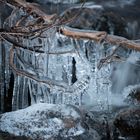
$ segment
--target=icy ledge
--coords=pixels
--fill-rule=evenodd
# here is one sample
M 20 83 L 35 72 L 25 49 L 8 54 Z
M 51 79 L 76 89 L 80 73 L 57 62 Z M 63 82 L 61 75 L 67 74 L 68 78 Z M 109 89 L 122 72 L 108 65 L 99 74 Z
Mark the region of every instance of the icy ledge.
M 58 136 L 65 137 L 81 135 L 85 131 L 83 127 L 81 125 L 81 116 L 80 112 L 76 107 L 69 105 L 56 105 L 43 103 L 39 103 L 31 106 L 25 109 L 20 110 L 3 114 L 0 117 L 0 130 L 6 132 L 13 134 L 17 136 L 25 136 L 29 137 L 33 139 L 41 139 L 46 140 L 50 138 Z

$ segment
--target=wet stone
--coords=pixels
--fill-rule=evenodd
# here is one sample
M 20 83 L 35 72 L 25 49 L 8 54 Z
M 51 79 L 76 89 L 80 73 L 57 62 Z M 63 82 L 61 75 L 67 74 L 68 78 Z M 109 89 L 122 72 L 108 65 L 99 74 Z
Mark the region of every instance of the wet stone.
M 115 126 L 118 130 L 122 136 L 129 137 L 127 136 L 131 137 L 130 136 L 137 138 L 140 137 L 140 132 L 139 134 L 140 130 L 140 108 L 138 107 L 134 107 L 132 108 L 133 107 L 123 110 L 117 114 L 116 119 L 115 117 L 114 124 Z
M 125 100 L 126 103 L 133 105 L 140 105 L 140 85 L 136 85 L 138 86 L 133 86 L 130 90 Z

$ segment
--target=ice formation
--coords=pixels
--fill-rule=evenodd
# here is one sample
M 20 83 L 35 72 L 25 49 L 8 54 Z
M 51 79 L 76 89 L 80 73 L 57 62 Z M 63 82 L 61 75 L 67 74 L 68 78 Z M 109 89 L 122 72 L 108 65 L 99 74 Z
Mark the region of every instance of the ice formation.
M 12 102 L 12 110 L 16 110 L 21 109 L 34 104 L 42 102 L 52 104 L 71 104 L 80 106 L 83 105 L 97 105 L 101 109 L 107 109 L 112 102 L 112 94 L 110 91 L 111 84 L 112 84 L 110 80 L 111 68 L 112 67 L 111 63 L 102 66 L 99 70 L 98 66 L 101 59 L 104 58 L 112 53 L 112 50 L 119 46 L 109 46 L 104 43 L 97 43 L 91 40 L 77 39 L 72 38 L 64 36 L 56 30 L 56 26 L 43 32 L 40 37 L 37 36 L 33 38 L 31 37 L 20 37 L 18 41 L 24 48 L 19 48 L 14 49 L 14 56 L 13 63 L 18 71 L 20 71 L 21 75 L 14 75 L 14 84 Z M 7 26 L 12 27 L 21 16 L 25 16 L 26 14 L 21 8 L 19 12 L 14 11 L 13 16 L 6 19 L 4 26 L 7 27 Z M 6 69 L 3 71 L 6 79 L 3 81 L 6 81 L 1 89 L 1 93 L 3 96 L 5 88 L 4 85 L 6 85 L 6 89 L 8 89 L 11 72 L 9 69 L 9 65 L 5 65 Z M 8 61 L 9 59 L 9 45 L 8 43 L 5 47 L 6 52 L 7 51 L 5 60 Z M 34 17 L 30 16 L 26 19 L 29 21 L 32 21 Z M 31 99 L 31 103 L 29 103 L 29 96 Z M 5 61 L 2 60 L 3 56 L 0 61 Z
M 71 39 L 67 37 L 60 35 L 53 31 L 56 29 L 51 29 L 48 38 L 42 39 L 35 39 L 31 41 L 29 40 L 21 40 L 25 43 L 24 45 L 31 47 L 42 45 L 42 47 L 40 50 L 44 51 L 44 53 L 40 53 L 32 52 L 26 50 L 20 49 L 20 57 L 15 50 L 16 65 L 19 70 L 25 71 L 38 78 L 41 82 L 37 82 L 36 80 L 26 77 L 18 76 L 15 77 L 14 91 L 13 100 L 13 110 L 17 110 L 19 108 L 23 108 L 26 106 L 27 94 L 29 91 L 31 99 L 31 104 L 43 102 L 52 104 L 70 104 L 79 105 L 86 104 L 86 98 L 91 97 L 88 103 L 92 104 L 92 102 L 103 104 L 101 100 L 104 99 L 103 102 L 107 102 L 107 98 L 109 91 L 110 84 L 109 77 L 110 66 L 109 65 L 99 70 L 97 68 L 98 63 L 102 57 L 104 57 L 106 52 L 97 44 L 89 40 L 79 40 Z M 46 81 L 48 80 L 47 84 L 41 81 Z M 39 40 L 41 40 L 42 44 L 39 44 Z M 47 33 L 48 36 L 48 30 Z

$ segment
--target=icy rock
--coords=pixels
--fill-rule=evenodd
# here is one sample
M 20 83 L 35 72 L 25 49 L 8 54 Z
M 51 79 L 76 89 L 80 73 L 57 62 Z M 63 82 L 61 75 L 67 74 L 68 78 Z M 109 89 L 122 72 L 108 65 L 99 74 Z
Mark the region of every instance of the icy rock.
M 114 121 L 114 124 L 115 126 L 119 131 L 121 135 L 126 137 L 127 135 L 127 137 L 131 136 L 132 138 L 132 136 L 136 138 L 139 137 L 140 137 L 140 132 L 139 134 L 140 130 L 140 108 L 134 107 L 136 108 L 131 108 L 125 109 L 118 113 Z
M 31 106 L 25 109 L 20 110 L 3 114 L 0 117 L 0 131 L 9 132 L 7 133 L 13 134 L 16 136 L 24 136 L 29 137 L 33 139 L 40 139 L 47 140 L 50 138 L 59 136 L 64 137 L 74 136 L 81 135 L 85 130 L 81 125 L 81 116 L 80 112 L 76 107 L 69 105 L 56 105 L 43 103 L 39 103 Z
M 125 100 L 124 101 L 129 104 L 134 105 L 140 105 L 140 85 L 136 85 L 134 86 L 129 86 L 124 89 L 123 94 L 125 98 Z

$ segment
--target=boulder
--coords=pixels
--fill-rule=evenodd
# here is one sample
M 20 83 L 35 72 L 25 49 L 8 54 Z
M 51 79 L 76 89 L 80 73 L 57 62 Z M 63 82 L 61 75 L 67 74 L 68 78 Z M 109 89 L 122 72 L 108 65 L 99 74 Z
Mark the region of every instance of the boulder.
M 81 116 L 80 112 L 76 107 L 69 105 L 56 105 L 43 103 L 39 103 L 31 106 L 25 109 L 20 110 L 12 112 L 2 114 L 0 117 L 0 131 L 7 132 L 16 136 L 25 136 L 35 140 L 36 139 L 47 140 L 57 136 L 62 137 L 64 138 L 77 136 L 82 134 L 86 131 L 85 130 L 81 125 Z
M 138 107 L 132 107 L 134 108 L 130 108 L 122 110 L 118 113 L 114 120 L 114 124 L 117 129 L 121 135 L 121 136 L 128 137 L 134 137 L 136 139 L 140 137 L 140 132 L 139 134 L 140 130 L 140 108 Z
M 93 135 L 94 133 L 94 138 L 92 139 L 96 140 L 94 139 L 100 140 L 105 139 L 109 140 L 111 136 L 111 132 L 110 128 L 112 127 L 112 119 L 110 119 L 110 116 L 103 111 L 100 112 L 96 111 L 90 111 L 86 110 L 88 111 L 84 111 L 83 120 L 83 126 L 87 127 L 90 133 L 90 135 Z M 96 131 L 96 136 L 95 134 Z
M 24 136 L 16 136 L 5 132 L 1 132 L 0 130 L 0 140 L 31 140 L 31 139 Z
M 124 101 L 129 104 L 132 105 L 140 105 L 140 85 L 135 85 L 133 86 L 128 86 L 128 87 L 124 89 L 124 93 L 125 99 Z

